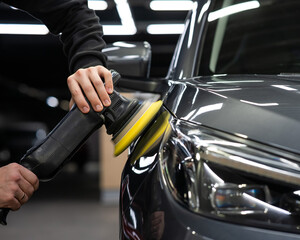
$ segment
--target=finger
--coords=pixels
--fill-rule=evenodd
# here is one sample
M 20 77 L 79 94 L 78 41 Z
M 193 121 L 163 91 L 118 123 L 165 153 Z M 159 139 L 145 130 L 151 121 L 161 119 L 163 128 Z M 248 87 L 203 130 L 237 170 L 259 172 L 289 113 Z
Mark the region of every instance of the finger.
M 14 198 L 8 203 L 7 207 L 4 208 L 8 208 L 14 211 L 18 210 L 19 208 L 20 210 L 21 204 L 16 198 Z
M 98 76 L 97 72 L 93 72 L 90 77 L 91 77 L 91 81 L 93 84 L 96 90 L 98 95 L 100 98 L 103 105 L 107 107 L 108 106 L 111 104 L 111 101 L 109 96 L 107 92 L 103 82 L 99 75 Z
M 24 200 L 24 193 L 28 198 L 28 199 L 32 196 L 35 190 L 35 187 L 24 178 L 22 177 L 18 184 L 19 184 L 20 190 L 21 188 L 21 192 L 22 193 L 18 194 L 17 198 L 21 203 L 25 203 L 20 201 L 22 200 L 20 199 Z
M 2 197 L 1 206 L 2 208 L 6 208 L 14 210 L 14 211 L 19 209 L 21 206 L 21 204 L 15 195 L 17 194 L 15 193 L 16 194 L 10 193 L 8 193 L 3 196 Z
M 68 85 L 68 87 L 72 96 L 72 100 L 76 103 L 77 107 L 84 113 L 88 113 L 90 109 L 88 104 L 86 100 L 78 83 L 73 75 L 69 77 L 67 81 Z
M 23 200 L 24 202 L 27 197 L 26 193 L 24 192 L 22 197 L 20 199 L 21 203 Z
M 28 201 L 29 199 L 29 198 L 25 192 L 21 192 L 22 195 L 19 194 L 19 197 L 15 197 L 19 202 L 21 205 L 22 205 Z
M 98 69 L 98 73 L 101 78 L 104 79 L 106 91 L 110 94 L 114 93 L 113 92 L 113 83 L 112 76 L 111 72 L 107 69 L 103 67 L 100 66 Z
M 98 93 L 97 95 L 97 90 L 95 89 L 95 85 L 99 88 L 101 88 L 101 84 L 102 84 L 102 88 L 104 88 L 103 84 L 101 80 L 102 79 L 95 80 L 95 78 L 100 78 L 95 74 L 91 73 L 90 72 L 88 81 L 82 81 L 81 88 L 82 86 L 82 89 L 90 103 L 93 109 L 98 112 L 103 110 L 103 105 L 99 98 Z
M 15 196 L 8 201 L 8 205 L 9 205 L 11 209 L 16 210 L 20 208 L 22 204 L 21 202 L 21 198 L 22 200 L 24 199 L 23 195 L 24 197 L 24 192 L 21 190 L 19 186 L 18 186 L 16 190 L 13 191 L 13 196 Z
M 32 192 L 37 190 L 39 186 L 39 181 L 37 177 L 34 173 L 22 166 L 20 166 L 20 172 L 22 177 L 19 183 L 20 188 L 28 195 L 30 193 L 27 193 L 27 187 L 31 186 L 33 189 L 33 191 Z

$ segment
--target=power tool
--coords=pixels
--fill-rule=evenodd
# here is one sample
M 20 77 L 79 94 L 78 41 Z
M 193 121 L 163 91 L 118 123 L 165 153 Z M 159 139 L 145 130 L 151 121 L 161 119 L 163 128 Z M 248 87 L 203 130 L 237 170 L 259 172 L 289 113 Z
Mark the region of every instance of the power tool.
M 107 134 L 112 135 L 112 140 L 115 145 L 115 149 L 114 153 L 116 157 L 123 152 L 132 142 L 138 138 L 155 117 L 162 105 L 162 101 L 153 102 L 147 101 L 142 101 L 135 99 L 127 99 L 115 90 L 110 95 L 111 105 L 105 108 L 100 112 L 96 112 L 91 110 L 86 114 L 82 113 L 75 104 L 71 109 L 46 137 L 43 141 L 29 149 L 21 159 L 20 164 L 36 174 L 40 181 L 47 181 L 53 179 L 56 175 L 80 148 L 85 142 L 89 136 L 102 126 L 105 125 Z M 7 225 L 6 219 L 9 209 L 0 209 L 0 224 Z M 111 71 L 114 84 L 115 86 L 121 77 L 120 74 L 113 70 Z

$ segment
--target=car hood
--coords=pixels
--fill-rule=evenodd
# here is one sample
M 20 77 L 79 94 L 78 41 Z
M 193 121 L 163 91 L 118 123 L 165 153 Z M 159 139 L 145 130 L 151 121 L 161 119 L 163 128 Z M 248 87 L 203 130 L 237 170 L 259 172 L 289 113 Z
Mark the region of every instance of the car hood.
M 164 100 L 166 108 L 178 118 L 184 120 L 200 124 L 258 142 L 273 146 L 299 154 L 300 154 L 300 80 L 292 77 L 274 76 L 267 76 L 247 75 L 237 76 L 224 76 L 202 77 L 179 81 L 170 81 L 171 87 Z

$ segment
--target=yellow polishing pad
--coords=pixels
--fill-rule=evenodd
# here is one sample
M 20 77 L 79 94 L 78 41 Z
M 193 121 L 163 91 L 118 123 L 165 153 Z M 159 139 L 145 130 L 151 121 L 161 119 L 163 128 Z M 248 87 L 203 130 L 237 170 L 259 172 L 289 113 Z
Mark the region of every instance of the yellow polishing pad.
M 170 114 L 166 111 L 164 111 L 157 119 L 153 125 L 151 127 L 143 136 L 139 141 L 131 155 L 131 164 L 132 164 L 139 158 L 149 151 L 151 151 L 159 142 L 164 134 L 169 132 L 170 126 L 169 122 Z
M 142 115 L 136 114 L 135 118 L 134 118 L 129 122 L 132 124 L 128 124 L 129 128 L 122 131 L 125 134 L 122 134 L 113 140 L 115 144 L 115 148 L 114 155 L 117 156 L 123 152 L 141 133 L 148 125 L 160 109 L 162 105 L 162 101 L 158 101 L 153 103 L 149 106 L 145 103 L 143 107 L 139 112 L 143 114 Z

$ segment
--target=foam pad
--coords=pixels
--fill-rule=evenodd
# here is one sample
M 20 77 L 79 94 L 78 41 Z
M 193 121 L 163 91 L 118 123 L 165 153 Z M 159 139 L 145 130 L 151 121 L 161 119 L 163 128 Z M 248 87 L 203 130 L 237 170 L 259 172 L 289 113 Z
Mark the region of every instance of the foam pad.
M 142 156 L 146 154 L 159 144 L 162 138 L 165 134 L 168 135 L 170 131 L 170 127 L 171 128 L 169 123 L 170 113 L 166 111 L 164 111 L 156 120 L 142 137 L 139 141 L 131 155 L 131 162 L 132 164 L 138 159 Z
M 149 124 L 153 119 L 160 109 L 162 105 L 162 101 L 158 101 L 153 103 L 149 102 L 145 102 L 139 110 L 126 125 L 126 127 L 122 130 L 120 134 L 113 139 L 114 145 L 115 143 L 115 148 L 114 155 L 117 156 L 121 154 L 133 141 L 137 139 L 143 131 Z

